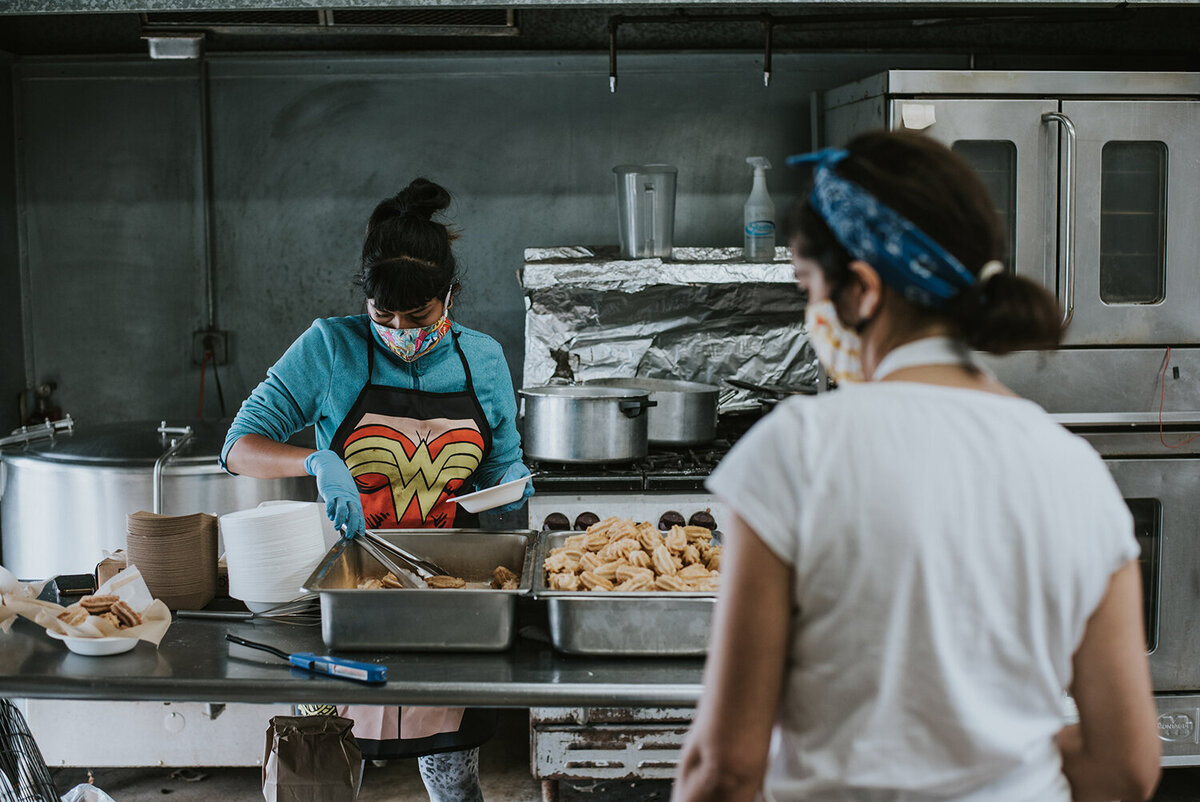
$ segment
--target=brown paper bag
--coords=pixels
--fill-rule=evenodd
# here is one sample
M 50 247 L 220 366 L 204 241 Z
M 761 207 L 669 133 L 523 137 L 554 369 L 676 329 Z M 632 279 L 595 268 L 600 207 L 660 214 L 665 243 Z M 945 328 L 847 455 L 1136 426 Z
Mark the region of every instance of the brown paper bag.
M 262 774 L 265 802 L 352 802 L 356 799 L 362 770 L 361 751 L 351 731 L 353 721 L 337 716 L 275 716 L 269 721 Z

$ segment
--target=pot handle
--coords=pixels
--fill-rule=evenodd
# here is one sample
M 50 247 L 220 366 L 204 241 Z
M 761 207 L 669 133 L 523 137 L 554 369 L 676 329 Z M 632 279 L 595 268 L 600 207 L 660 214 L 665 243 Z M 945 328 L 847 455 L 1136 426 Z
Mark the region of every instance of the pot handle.
M 645 399 L 623 399 L 618 401 L 618 406 L 621 412 L 628 418 L 636 418 L 645 410 L 651 407 L 657 406 L 658 402 Z

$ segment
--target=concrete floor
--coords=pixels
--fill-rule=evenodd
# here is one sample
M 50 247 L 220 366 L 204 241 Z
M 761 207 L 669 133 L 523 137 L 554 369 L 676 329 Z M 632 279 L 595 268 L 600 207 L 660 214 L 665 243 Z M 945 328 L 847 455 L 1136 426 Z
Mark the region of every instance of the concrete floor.
M 148 802 L 170 796 L 172 802 L 213 802 L 217 800 L 262 800 L 260 768 L 122 768 L 98 769 L 90 774 L 95 786 L 119 802 Z M 541 783 L 530 775 L 527 711 L 521 710 L 502 711 L 497 734 L 481 748 L 481 781 L 487 802 L 539 802 L 543 799 Z M 667 802 L 671 791 L 669 780 L 645 781 L 564 781 L 559 784 L 559 802 Z M 414 760 L 401 760 L 379 767 L 367 765 L 358 802 L 391 802 L 397 800 L 425 801 L 427 797 Z M 1153 802 L 1200 802 L 1200 768 L 1168 769 Z M 60 768 L 51 772 L 60 795 L 89 779 L 89 771 L 81 768 Z
M 258 767 L 172 769 L 152 768 L 107 768 L 91 771 L 93 784 L 118 802 L 147 802 L 170 796 L 171 802 L 213 802 L 217 800 L 263 800 L 261 771 Z M 480 748 L 480 773 L 485 799 L 489 802 L 539 802 L 543 799 L 541 782 L 530 775 L 528 713 L 524 710 L 502 710 L 496 735 Z M 564 781 L 559 783 L 559 802 L 666 802 L 670 793 L 670 781 Z M 391 802 L 395 800 L 426 800 L 427 796 L 414 759 L 389 762 L 380 768 L 367 763 L 358 801 L 363 802 Z M 51 769 L 55 784 L 60 794 L 90 779 L 88 770 L 81 768 Z

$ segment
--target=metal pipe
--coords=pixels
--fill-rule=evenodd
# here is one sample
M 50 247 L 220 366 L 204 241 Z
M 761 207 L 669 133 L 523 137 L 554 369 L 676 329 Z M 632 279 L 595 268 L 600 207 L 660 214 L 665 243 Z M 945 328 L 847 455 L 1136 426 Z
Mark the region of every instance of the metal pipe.
M 609 22 L 609 85 L 610 93 L 615 93 L 617 82 L 616 39 L 617 29 L 622 18 L 619 16 L 613 16 Z
M 204 270 L 205 276 L 206 329 L 216 330 L 215 251 L 215 240 L 213 228 L 212 165 L 210 108 L 210 84 L 206 57 L 202 54 L 199 60 L 199 86 L 200 96 L 199 107 L 200 119 L 199 123 L 203 225 Z
M 63 419 L 54 421 L 45 421 L 42 425 L 22 426 L 12 431 L 10 436 L 0 438 L 0 448 L 11 445 L 24 444 L 40 439 L 47 438 L 53 439 L 59 431 L 64 431 L 68 433 L 73 432 L 74 422 L 70 415 L 66 415 Z
M 1064 329 L 1069 325 L 1073 316 L 1074 302 L 1074 251 L 1075 229 L 1074 188 L 1076 181 L 1075 153 L 1076 145 L 1076 130 L 1074 124 L 1067 115 L 1060 112 L 1046 112 L 1041 115 L 1042 122 L 1056 123 L 1062 126 L 1066 133 L 1065 145 L 1063 149 L 1063 167 L 1066 177 L 1062 193 L 1061 231 L 1064 240 L 1062 246 L 1061 272 L 1063 315 L 1061 324 Z
M 162 480 L 163 470 L 167 462 L 192 439 L 194 433 L 191 426 L 175 427 L 167 426 L 166 421 L 162 421 L 157 430 L 159 434 L 165 438 L 168 435 L 181 435 L 178 439 L 172 439 L 169 446 L 156 461 L 153 470 L 153 513 L 162 515 Z
M 764 63 L 764 71 L 763 75 L 764 87 L 769 87 L 771 72 L 772 48 L 773 24 L 772 17 L 768 14 L 763 14 L 763 21 L 765 32 Z

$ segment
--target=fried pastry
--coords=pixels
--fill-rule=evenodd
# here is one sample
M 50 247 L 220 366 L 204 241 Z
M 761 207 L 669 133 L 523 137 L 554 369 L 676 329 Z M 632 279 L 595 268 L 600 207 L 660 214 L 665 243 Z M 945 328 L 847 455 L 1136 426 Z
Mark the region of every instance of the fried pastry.
M 678 569 L 666 545 L 665 544 L 657 547 L 651 556 L 654 569 L 659 575 L 674 575 Z
M 712 544 L 712 532 L 705 527 L 676 525 L 664 534 L 652 523 L 611 517 L 590 526 L 584 533 L 567 536 L 562 545 L 551 550 L 544 560 L 545 585 L 552 590 L 681 591 L 716 591 L 721 548 Z
M 444 575 L 436 575 L 425 579 L 427 586 L 431 588 L 462 588 L 466 586 L 466 582 L 462 578 Z
M 615 587 L 616 591 L 630 592 L 649 591 L 655 590 L 654 578 L 641 575 L 637 575 L 625 580 Z
M 665 537 L 665 543 L 668 549 L 674 553 L 681 553 L 687 544 L 687 539 L 682 527 L 674 525 Z
M 711 572 L 704 566 L 700 564 L 689 564 L 682 568 L 677 574 L 678 578 L 682 581 L 687 582 L 691 582 L 702 579 L 705 579 L 711 576 Z
M 550 588 L 554 590 L 569 591 L 574 591 L 580 589 L 579 577 L 572 573 L 558 573 L 550 575 L 549 583 Z
M 404 587 L 396 575 L 389 571 L 383 577 L 378 580 L 382 588 L 389 589 L 399 589 Z
M 372 590 L 381 589 L 383 585 L 381 580 L 376 578 L 359 581 L 356 586 L 357 589 L 363 589 Z
M 91 595 L 85 596 L 79 601 L 79 605 L 91 614 L 98 615 L 108 611 L 112 604 L 119 601 L 119 597 L 111 594 L 104 595 Z
M 678 577 L 671 575 L 660 575 L 655 580 L 655 586 L 662 590 L 671 591 L 683 591 L 688 590 L 686 586 Z
M 592 552 L 589 552 L 582 557 L 579 561 L 578 567 L 580 572 L 585 571 L 591 571 L 600 566 L 602 562 L 596 554 Z
M 613 560 L 608 562 L 603 563 L 592 570 L 595 575 L 611 580 L 615 577 L 618 569 L 623 563 L 618 560 Z
M 121 621 L 113 612 L 104 612 L 99 615 L 99 617 L 107 621 L 116 628 L 121 628 Z
M 711 571 L 719 571 L 721 566 L 721 552 L 720 547 L 715 547 L 710 553 L 708 558 L 705 563 L 706 567 Z
M 497 589 L 516 589 L 518 582 L 518 575 L 505 566 L 501 565 L 495 568 L 492 575 L 491 587 Z
M 652 568 L 652 561 L 649 553 L 643 550 L 639 549 L 630 553 L 626 558 L 630 565 L 643 568 Z
M 119 600 L 111 605 L 110 612 L 117 617 L 118 622 L 117 626 L 121 628 L 139 626 L 142 622 L 142 617 L 138 612 L 134 611 L 128 603 L 122 600 Z
M 623 583 L 634 577 L 643 577 L 653 582 L 654 576 L 654 572 L 648 568 L 641 568 L 627 564 L 623 564 L 618 566 L 615 572 L 615 576 L 618 581 Z M 707 570 L 704 574 L 707 575 Z
M 610 591 L 614 590 L 614 586 L 611 581 L 590 571 L 584 571 L 579 576 L 579 580 L 581 585 L 588 590 L 593 590 Z
M 663 543 L 663 538 L 660 532 L 655 527 L 646 528 L 638 527 L 638 540 L 642 548 L 648 553 L 652 553 L 656 547 Z
M 590 529 L 586 536 L 585 545 L 588 551 L 593 552 L 598 552 L 608 544 L 609 540 L 608 536 L 603 532 L 591 532 Z
M 580 558 L 576 558 L 572 559 L 570 555 L 572 550 L 568 550 L 560 552 L 553 553 L 543 561 L 543 566 L 545 570 L 552 573 L 570 570 L 571 572 L 579 564 Z
M 57 615 L 57 619 L 70 626 L 78 626 L 84 623 L 90 616 L 87 610 L 77 604 L 66 607 L 62 612 Z

